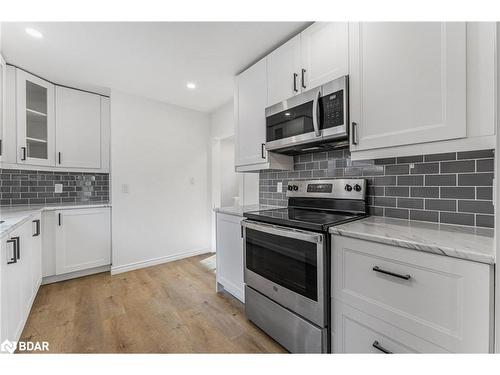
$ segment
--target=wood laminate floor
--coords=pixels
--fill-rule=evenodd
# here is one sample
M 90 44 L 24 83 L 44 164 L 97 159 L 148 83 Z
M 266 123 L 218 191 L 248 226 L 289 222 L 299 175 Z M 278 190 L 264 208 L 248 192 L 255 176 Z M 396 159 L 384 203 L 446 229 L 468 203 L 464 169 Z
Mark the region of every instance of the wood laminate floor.
M 286 351 L 245 318 L 243 304 L 227 293 L 216 293 L 213 254 L 206 254 L 156 266 L 111 276 L 109 272 L 42 286 L 39 291 L 20 341 L 49 341 L 50 353 L 281 353 Z

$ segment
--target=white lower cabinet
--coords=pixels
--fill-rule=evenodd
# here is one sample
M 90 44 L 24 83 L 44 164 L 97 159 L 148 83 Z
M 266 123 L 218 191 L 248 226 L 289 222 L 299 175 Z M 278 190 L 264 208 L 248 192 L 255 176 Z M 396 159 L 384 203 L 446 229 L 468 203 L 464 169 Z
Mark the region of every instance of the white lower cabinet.
M 40 225 L 28 221 L 1 241 L 0 272 L 0 343 L 5 340 L 18 341 L 20 337 L 34 300 L 41 282 L 41 262 L 40 231 L 32 230 Z
M 37 213 L 31 221 L 31 244 L 30 248 L 32 255 L 32 260 L 31 264 L 32 268 L 32 280 L 33 290 L 38 290 L 41 284 L 42 280 L 42 236 L 41 238 L 42 228 L 41 213 Z
M 81 209 L 69 209 L 56 211 L 55 240 L 55 274 L 59 275 L 107 265 L 111 264 L 111 243 L 110 220 L 110 208 L 83 208 Z
M 332 340 L 334 352 L 383 352 L 383 347 L 392 352 L 419 352 L 486 353 L 492 351 L 492 283 L 493 269 L 489 265 L 362 240 L 332 235 Z M 373 345 L 376 340 L 381 345 L 381 349 Z
M 381 320 L 375 318 L 359 310 L 353 308 L 339 301 L 332 300 L 333 326 L 333 330 L 335 333 L 332 337 L 332 345 L 334 353 L 382 353 L 386 354 L 395 353 L 448 353 L 442 348 Z
M 244 282 L 243 273 L 244 269 L 243 250 L 243 241 L 241 229 L 241 225 L 242 217 L 217 212 L 216 217 L 216 257 L 217 261 L 216 270 L 216 277 L 218 290 L 224 289 L 243 302 L 245 298 L 244 293 Z

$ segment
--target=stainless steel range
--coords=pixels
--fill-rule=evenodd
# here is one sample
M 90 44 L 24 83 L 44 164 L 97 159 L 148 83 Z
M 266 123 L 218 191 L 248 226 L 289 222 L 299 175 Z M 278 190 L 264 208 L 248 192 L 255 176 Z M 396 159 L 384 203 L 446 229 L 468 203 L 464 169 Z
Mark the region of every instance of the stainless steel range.
M 241 222 L 244 230 L 245 288 L 245 307 L 247 318 L 253 322 L 292 353 L 324 353 L 329 351 L 330 307 L 330 237 L 328 233 L 329 227 L 366 217 L 366 179 L 334 179 L 289 182 L 287 187 L 288 207 L 247 213 L 247 219 Z

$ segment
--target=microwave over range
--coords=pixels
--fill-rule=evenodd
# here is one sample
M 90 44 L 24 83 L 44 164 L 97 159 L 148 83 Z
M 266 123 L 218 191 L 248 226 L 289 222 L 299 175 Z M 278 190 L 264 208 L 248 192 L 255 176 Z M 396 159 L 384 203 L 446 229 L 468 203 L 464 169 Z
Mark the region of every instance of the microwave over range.
M 339 148 L 348 145 L 348 115 L 349 111 L 348 104 L 348 76 L 344 76 L 318 87 L 311 89 L 272 106 L 266 108 L 266 141 L 265 146 L 267 151 L 275 152 L 293 155 L 302 152 L 311 152 L 323 149 Z

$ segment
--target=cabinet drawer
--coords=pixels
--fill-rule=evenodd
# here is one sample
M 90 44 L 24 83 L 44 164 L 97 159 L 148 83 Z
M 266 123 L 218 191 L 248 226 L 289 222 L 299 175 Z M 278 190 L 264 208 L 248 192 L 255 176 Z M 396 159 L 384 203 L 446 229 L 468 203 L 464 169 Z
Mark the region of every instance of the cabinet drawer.
M 332 240 L 332 291 L 333 297 L 360 310 L 441 346 L 453 352 L 488 352 L 490 347 L 490 303 L 492 272 L 490 266 L 484 264 L 410 250 L 388 245 L 333 235 Z
M 383 321 L 372 317 L 364 313 L 338 301 L 332 299 L 332 320 L 333 324 L 332 337 L 332 347 L 334 353 L 383 353 L 387 352 L 394 353 L 442 353 L 446 351 L 442 348 L 406 332 Z

